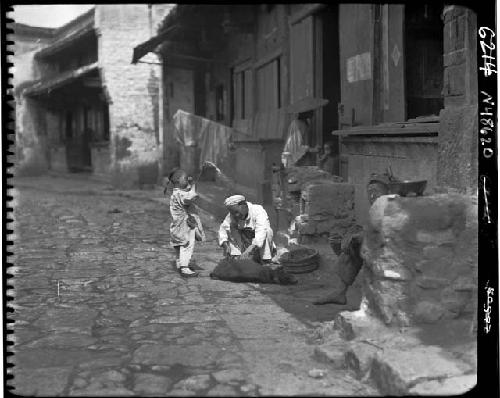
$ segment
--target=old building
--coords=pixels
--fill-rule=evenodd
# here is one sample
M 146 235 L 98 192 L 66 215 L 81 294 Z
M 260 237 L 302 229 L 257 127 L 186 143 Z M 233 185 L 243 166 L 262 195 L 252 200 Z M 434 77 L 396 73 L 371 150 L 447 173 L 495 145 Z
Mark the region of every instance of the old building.
M 428 193 L 439 185 L 470 192 L 477 184 L 477 174 L 475 137 L 477 108 L 475 26 L 475 12 L 463 7 L 434 3 L 425 5 L 361 4 L 220 5 L 179 5 L 164 20 L 156 36 L 135 48 L 134 63 L 151 50 L 162 56 L 164 77 L 165 151 L 165 169 L 178 165 L 183 154 L 175 145 L 170 118 L 180 109 L 220 122 L 248 134 L 237 138 L 223 170 L 251 189 L 262 199 L 268 198 L 273 164 L 279 164 L 290 122 L 296 117 L 309 121 L 309 131 L 305 140 L 310 149 L 310 164 L 315 164 L 317 147 L 332 140 L 334 152 L 341 155 L 335 173 L 355 186 L 355 207 L 357 222 L 365 222 L 368 208 L 366 185 L 371 172 L 384 173 L 389 166 L 397 177 L 410 180 L 426 179 Z
M 365 191 L 368 178 L 371 172 L 383 173 L 388 166 L 400 179 L 415 180 L 427 180 L 427 191 L 431 192 L 438 186 L 455 188 L 463 192 L 475 193 L 477 185 L 477 79 L 475 34 L 476 28 L 476 13 L 463 7 L 434 3 L 414 5 L 385 5 L 353 4 L 340 6 L 341 101 L 343 108 L 340 130 L 333 133 L 341 137 L 342 175 L 356 186 L 356 217 L 361 222 L 366 220 L 368 201 Z M 363 36 L 354 33 L 363 31 Z
M 14 23 L 13 70 L 16 113 L 16 174 L 35 174 L 51 170 L 57 172 L 85 172 L 99 178 L 111 181 L 120 186 L 137 186 L 156 183 L 161 161 L 161 116 L 159 77 L 161 72 L 154 63 L 132 66 L 129 62 L 134 46 L 150 37 L 169 9 L 170 5 L 97 5 L 90 10 L 58 29 L 43 29 Z

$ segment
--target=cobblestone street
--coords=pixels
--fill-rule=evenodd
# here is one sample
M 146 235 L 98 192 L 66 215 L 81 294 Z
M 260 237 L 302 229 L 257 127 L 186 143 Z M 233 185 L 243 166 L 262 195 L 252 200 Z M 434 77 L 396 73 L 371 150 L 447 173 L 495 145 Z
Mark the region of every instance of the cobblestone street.
M 314 347 L 308 339 L 312 328 L 288 313 L 256 285 L 211 280 L 208 275 L 221 255 L 215 240 L 215 225 L 205 221 L 208 240 L 196 246 L 194 258 L 202 269 L 198 278 L 182 279 L 173 267 L 174 253 L 169 244 L 168 230 L 170 219 L 168 206 L 149 201 L 110 195 L 79 195 L 72 193 L 43 191 L 33 187 L 20 187 L 15 193 L 15 269 L 14 333 L 15 393 L 23 395 L 125 396 L 132 395 L 210 396 L 309 395 L 369 395 L 377 393 L 344 371 L 330 369 L 313 358 Z M 327 373 L 320 378 L 311 371 L 323 368 Z

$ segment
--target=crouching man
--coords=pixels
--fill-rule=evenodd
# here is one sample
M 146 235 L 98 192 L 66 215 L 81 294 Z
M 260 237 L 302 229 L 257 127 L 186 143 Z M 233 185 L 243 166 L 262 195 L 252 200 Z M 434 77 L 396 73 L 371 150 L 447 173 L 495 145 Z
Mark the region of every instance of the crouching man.
M 270 263 L 272 259 L 276 254 L 276 247 L 273 241 L 273 232 L 270 226 L 269 218 L 267 212 L 261 205 L 250 203 L 241 195 L 234 195 L 227 198 L 224 203 L 229 212 L 219 228 L 219 245 L 223 248 L 225 257 L 247 259 L 251 259 L 259 263 Z

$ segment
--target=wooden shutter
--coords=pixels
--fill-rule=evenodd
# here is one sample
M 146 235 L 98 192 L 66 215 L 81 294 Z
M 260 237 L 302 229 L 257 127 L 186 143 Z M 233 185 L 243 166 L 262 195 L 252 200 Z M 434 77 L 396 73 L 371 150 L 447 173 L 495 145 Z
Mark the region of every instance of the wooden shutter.
M 257 104 L 257 109 L 260 111 L 266 111 L 279 108 L 279 86 L 280 88 L 279 79 L 280 75 L 278 69 L 279 62 L 275 59 L 259 68 L 256 70 L 257 88 L 258 91 L 257 96 L 258 99 Z
M 290 36 L 290 43 L 291 91 L 291 104 L 295 103 L 305 97 L 314 96 L 314 31 L 313 16 L 309 16 L 291 25 Z
M 406 119 L 405 114 L 405 69 L 403 41 L 404 35 L 404 5 L 384 5 L 382 12 L 382 55 L 384 68 L 383 69 L 383 100 L 382 104 L 384 113 L 384 122 L 392 122 L 403 121 Z
M 245 119 L 251 118 L 253 114 L 253 77 L 251 69 L 248 69 L 241 73 L 244 73 L 245 91 L 244 105 L 245 111 Z
M 234 90 L 233 103 L 234 109 L 234 119 L 236 120 L 240 120 L 242 115 L 241 114 L 241 96 L 242 92 L 241 87 L 241 82 L 240 73 L 234 73 L 233 76 L 233 84 Z

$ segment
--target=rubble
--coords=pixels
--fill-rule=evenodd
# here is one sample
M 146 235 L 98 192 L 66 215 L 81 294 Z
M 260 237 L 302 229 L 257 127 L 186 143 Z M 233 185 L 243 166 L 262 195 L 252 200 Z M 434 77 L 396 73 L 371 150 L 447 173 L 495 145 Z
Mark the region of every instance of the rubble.
M 309 377 L 317 379 L 320 379 L 324 377 L 327 372 L 325 371 L 327 370 L 319 369 L 313 369 L 308 372 Z

